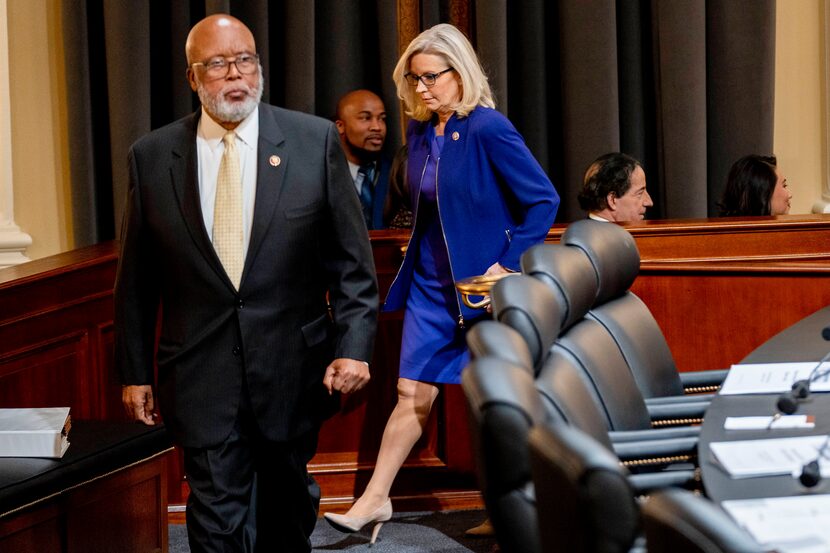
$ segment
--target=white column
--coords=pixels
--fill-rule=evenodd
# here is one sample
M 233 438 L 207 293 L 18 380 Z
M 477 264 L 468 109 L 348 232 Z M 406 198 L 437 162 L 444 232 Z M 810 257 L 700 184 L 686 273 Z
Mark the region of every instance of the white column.
M 14 222 L 13 203 L 12 156 L 11 114 L 9 83 L 9 65 L 7 0 L 0 0 L 0 269 L 30 260 L 24 254 L 25 249 L 32 243 L 31 237 L 22 231 Z
M 824 108 L 823 127 L 823 143 L 824 159 L 822 164 L 823 172 L 823 177 L 821 199 L 815 202 L 812 209 L 813 213 L 830 213 L 830 108 L 830 72 L 830 0 L 822 0 L 821 7 L 823 13 L 822 38 L 824 53 L 824 61 L 822 85 L 822 91 Z

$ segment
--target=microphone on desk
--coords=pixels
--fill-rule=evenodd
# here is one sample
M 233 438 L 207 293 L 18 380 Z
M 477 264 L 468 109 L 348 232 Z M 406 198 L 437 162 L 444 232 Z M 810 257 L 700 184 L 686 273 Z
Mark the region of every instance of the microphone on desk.
M 794 382 L 790 391 L 781 394 L 776 403 L 776 407 L 779 412 L 788 415 L 795 413 L 801 400 L 806 399 L 810 394 L 810 386 L 812 382 L 830 373 L 830 368 L 820 372 L 817 372 L 823 363 L 830 359 L 830 350 L 821 359 L 811 371 L 806 379 L 802 379 Z M 830 341 L 830 326 L 822 328 L 821 335 L 825 341 Z
M 802 485 L 808 488 L 815 487 L 822 479 L 819 460 L 825 455 L 825 451 L 830 443 L 830 435 L 828 435 L 823 444 L 819 449 L 816 458 L 802 466 L 802 470 L 799 476 L 799 480 Z
M 799 480 L 802 485 L 808 488 L 815 487 L 822 479 L 818 460 L 813 460 L 803 466 L 801 474 L 799 476 Z
M 799 401 L 808 397 L 810 392 L 810 380 L 803 379 L 794 382 L 790 391 L 782 394 L 777 400 L 776 405 L 779 412 L 788 415 L 795 413 L 798 407 Z M 819 364 L 823 362 L 822 360 Z

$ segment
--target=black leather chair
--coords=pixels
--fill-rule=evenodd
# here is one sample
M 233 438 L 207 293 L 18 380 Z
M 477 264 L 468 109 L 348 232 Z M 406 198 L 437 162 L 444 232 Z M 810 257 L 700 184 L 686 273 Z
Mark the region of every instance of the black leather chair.
M 615 453 L 623 463 L 651 472 L 680 464 L 695 463 L 700 427 L 683 426 L 677 427 L 652 428 L 644 410 L 633 408 L 640 413 L 628 419 L 630 428 L 621 429 L 612 425 L 606 404 L 598 400 L 596 389 L 586 381 L 586 373 L 580 361 L 571 352 L 557 344 L 553 348 L 534 384 L 550 410 L 558 415 L 555 419 L 560 419 L 586 433 Z M 686 470 L 661 476 L 665 485 L 688 485 L 694 474 Z M 656 481 L 643 487 L 659 485 Z
M 474 325 L 466 335 L 466 341 L 472 358 L 488 357 L 496 357 L 517 366 L 525 368 L 533 377 L 533 360 L 527 344 L 523 337 L 514 329 L 497 321 L 485 320 Z
M 586 385 L 593 390 L 592 398 L 601 408 L 609 430 L 644 430 L 652 427 L 652 416 L 624 358 L 612 336 L 596 321 L 583 319 L 584 312 L 590 304 L 573 298 L 585 295 L 575 289 L 595 290 L 593 279 L 582 279 L 569 282 L 559 278 L 559 271 L 566 263 L 553 263 L 551 273 L 558 284 L 557 292 L 537 278 L 524 275 L 515 276 L 498 281 L 491 291 L 494 318 L 515 329 L 524 337 L 533 353 L 534 371 L 538 375 L 554 341 L 557 348 L 569 351 L 576 360 L 576 364 L 583 372 Z M 704 408 L 701 403 L 661 406 L 654 416 L 670 419 L 683 419 L 695 416 L 700 417 Z M 581 253 L 562 246 L 550 246 L 552 254 L 565 254 L 565 260 L 577 263 Z M 559 328 L 556 315 L 560 315 L 559 320 L 572 326 L 563 330 L 556 339 Z M 558 302 L 567 302 L 568 309 L 559 309 Z
M 611 432 L 595 396 L 586 384 L 580 370 L 559 349 L 555 348 L 543 365 L 544 378 L 537 378 L 534 382 L 544 402 L 547 420 L 559 420 L 575 426 L 586 432 L 618 456 L 625 463 L 642 467 L 643 471 L 654 472 L 673 462 L 693 460 L 695 454 L 699 429 L 683 427 L 617 432 Z M 485 321 L 476 325 L 468 332 L 467 339 L 474 358 L 500 359 L 506 371 L 514 370 L 510 366 L 522 367 L 531 375 L 527 346 L 518 331 L 504 324 L 493 321 Z M 689 486 L 694 479 L 694 473 L 690 471 L 675 471 L 670 474 L 643 477 L 643 481 L 636 484 L 639 488 L 646 489 L 667 485 L 678 485 Z M 485 378 L 487 373 L 478 372 L 475 378 Z M 471 424 L 471 431 L 475 434 L 479 429 Z M 660 462 L 650 462 L 656 458 L 660 458 Z M 469 407 L 484 404 L 476 402 Z M 489 366 L 496 365 L 491 359 Z M 522 455 L 520 450 L 514 455 Z
M 629 288 L 639 272 L 640 256 L 633 238 L 626 230 L 617 225 L 587 219 L 577 221 L 569 225 L 562 237 L 561 243 L 578 249 L 586 254 L 594 268 L 598 286 L 594 306 L 589 315 L 605 327 L 614 337 L 633 372 L 638 385 L 646 398 L 662 398 L 682 395 L 686 392 L 715 391 L 725 378 L 727 370 L 686 372 L 678 373 L 675 363 L 662 331 L 648 308 Z
M 560 302 L 551 289 L 540 281 L 525 275 L 516 275 L 498 281 L 491 290 L 491 301 L 494 319 L 516 330 L 523 338 L 531 355 L 533 371 L 537 373 L 548 354 L 550 348 L 562 331 L 563 313 Z
M 489 517 L 493 525 L 500 548 L 506 553 L 541 553 L 539 538 L 534 490 L 531 478 L 526 445 L 530 428 L 548 420 L 550 415 L 535 388 L 532 374 L 524 367 L 516 366 L 495 357 L 481 357 L 473 360 L 462 372 L 462 386 L 465 397 L 480 486 Z M 471 334 L 484 322 L 470 329 Z
M 626 472 L 611 453 L 587 435 L 572 427 L 563 425 L 541 425 L 530 431 L 529 442 L 531 471 L 536 491 L 536 499 L 542 548 L 543 552 L 596 553 L 628 553 L 634 546 L 640 531 L 639 507 Z
M 732 521 L 726 513 L 709 500 L 682 490 L 668 489 L 653 494 L 643 505 L 643 522 L 649 553 L 761 553 L 765 550 L 746 532 Z
M 560 321 L 561 331 L 565 331 L 582 319 L 594 304 L 598 289 L 598 285 L 594 268 L 585 254 L 575 249 L 545 244 L 530 247 L 521 257 L 521 266 L 523 274 L 533 277 L 549 287 L 555 294 L 561 317 Z M 550 270 L 555 262 L 556 270 Z
M 593 319 L 586 318 L 575 325 L 558 339 L 554 348 L 566 352 L 583 373 L 586 382 L 596 394 L 597 401 L 601 404 L 609 426 L 613 430 L 641 430 L 658 426 L 699 422 L 708 404 L 701 401 L 647 404 L 614 338 L 603 326 Z
M 527 445 L 529 432 L 538 425 L 565 424 L 556 411 L 549 408 L 535 387 L 533 377 L 527 369 L 494 357 L 482 357 L 473 360 L 462 373 L 462 386 L 466 400 L 480 489 L 501 550 L 505 552 L 540 553 L 541 547 L 539 539 L 535 490 L 531 477 Z M 686 486 L 694 481 L 694 472 L 680 470 L 631 475 L 631 485 L 639 494 L 671 485 Z M 598 436 L 609 450 L 621 447 L 624 455 L 629 452 L 636 454 L 650 447 L 656 447 L 659 455 L 663 446 L 631 441 L 618 446 L 609 442 L 608 435 L 600 430 Z M 471 333 L 476 331 L 480 324 L 470 329 Z

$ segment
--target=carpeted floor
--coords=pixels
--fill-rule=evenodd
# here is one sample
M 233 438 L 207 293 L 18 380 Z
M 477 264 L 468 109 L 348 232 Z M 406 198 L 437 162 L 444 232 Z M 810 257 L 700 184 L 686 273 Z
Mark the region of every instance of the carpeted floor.
M 375 553 L 423 553 L 427 552 L 474 553 L 491 553 L 499 551 L 494 538 L 469 538 L 464 536 L 464 531 L 482 522 L 485 517 L 485 512 L 478 510 L 464 511 L 396 513 L 391 521 L 384 524 L 373 547 L 369 545 L 370 528 L 355 534 L 343 534 L 333 529 L 323 519 L 319 519 L 312 538 L 313 552 L 344 551 L 356 552 L 365 551 Z M 185 526 L 177 524 L 169 526 L 169 553 L 189 553 L 187 542 Z

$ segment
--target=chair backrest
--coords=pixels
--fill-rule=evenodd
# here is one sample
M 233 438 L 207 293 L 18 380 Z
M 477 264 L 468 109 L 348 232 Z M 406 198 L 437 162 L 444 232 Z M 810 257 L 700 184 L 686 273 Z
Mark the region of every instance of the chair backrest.
M 643 508 L 643 521 L 649 553 L 760 553 L 765 550 L 747 533 L 730 519 L 728 515 L 712 502 L 687 491 L 678 489 L 665 489 L 650 496 Z
M 639 272 L 640 256 L 634 239 L 626 230 L 614 223 L 602 222 L 584 218 L 570 224 L 562 235 L 561 243 L 582 250 L 589 258 L 595 270 L 598 287 L 595 305 L 622 294 L 629 289 Z
M 533 362 L 525 339 L 514 329 L 497 321 L 485 320 L 474 325 L 466 334 L 466 340 L 472 358 L 495 357 L 515 365 L 526 368 L 529 374 L 533 375 Z
M 651 419 L 643 396 L 624 357 L 613 338 L 602 325 L 592 319 L 583 319 L 558 339 L 555 347 L 568 352 L 570 358 L 583 372 L 585 380 L 594 391 L 607 418 L 608 427 L 612 430 L 639 430 L 651 428 Z
M 501 549 L 508 553 L 516 552 L 537 553 L 541 551 L 539 539 L 534 491 L 531 479 L 527 445 L 528 433 L 532 427 L 548 420 L 548 414 L 534 385 L 533 377 L 527 369 L 493 357 L 484 357 L 473 360 L 462 372 L 462 386 L 467 406 L 471 436 L 482 494 Z
M 639 389 L 645 398 L 684 395 L 683 385 L 667 342 L 657 322 L 646 305 L 634 293 L 628 292 L 623 295 L 595 307 L 588 313 L 587 317 L 595 320 L 604 327 L 614 338 L 631 371 Z
M 639 532 L 639 509 L 625 470 L 620 466 L 617 458 L 589 436 L 568 425 L 540 425 L 531 430 L 529 441 L 531 468 L 536 491 L 537 510 L 540 523 L 539 531 L 544 552 L 595 553 L 623 553 L 629 551 Z
M 595 389 L 587 380 L 585 372 L 571 353 L 555 345 L 536 379 L 536 386 L 542 397 L 547 409 L 569 424 L 588 434 L 611 451 L 613 447 L 608 433 L 611 428 L 608 414 L 604 411 L 604 406 Z
M 568 313 L 563 319 L 569 327 L 561 332 L 554 348 L 563 348 L 571 354 L 572 365 L 582 370 L 584 383 L 591 389 L 589 393 L 604 415 L 604 423 L 596 422 L 594 426 L 604 424 L 612 430 L 648 429 L 652 423 L 642 395 L 630 370 L 616 343 L 606 329 L 598 322 L 584 318 L 593 298 L 584 291 L 596 292 L 594 269 L 586 254 L 578 249 L 559 245 L 532 248 L 523 255 L 522 267 L 533 271 L 533 278 L 526 276 L 504 279 L 495 286 L 506 286 L 501 290 L 493 289 L 493 307 L 511 303 L 498 296 L 508 286 L 531 288 L 530 280 L 537 279 L 534 289 L 541 286 L 549 288 L 548 294 L 534 293 L 537 298 L 545 298 L 552 303 L 566 303 L 569 307 L 560 309 L 560 313 Z M 547 308 L 541 310 L 542 302 L 524 291 L 523 310 L 552 311 Z M 518 320 L 526 327 L 536 327 L 538 318 L 525 315 Z M 533 331 L 519 331 L 523 336 L 530 335 L 530 340 L 537 340 Z M 577 413 L 572 413 L 571 418 L 586 420 Z M 543 367 L 535 363 L 537 377 Z M 600 436 L 595 429 L 590 434 Z M 519 297 L 519 292 L 511 295 Z
M 596 320 L 611 333 L 627 362 L 644 397 L 659 397 L 683 394 L 683 386 L 665 337 L 647 306 L 629 290 L 639 272 L 640 258 L 634 238 L 619 225 L 590 220 L 582 220 L 571 224 L 563 234 L 562 243 L 579 250 L 585 254 L 592 264 L 598 282 L 597 293 L 591 311 L 587 316 Z
M 569 248 L 560 244 L 540 244 L 530 248 L 521 256 L 521 265 L 523 273 L 533 277 L 547 285 L 555 292 L 561 311 L 561 332 L 566 330 L 581 319 L 594 304 L 597 292 L 597 282 L 595 270 L 585 253 L 575 248 Z
M 533 361 L 534 372 L 537 372 L 559 334 L 560 328 L 560 309 L 555 296 L 550 288 L 534 278 L 524 275 L 518 275 L 502 279 L 493 286 L 491 293 L 494 319 L 516 330 L 525 339 Z

